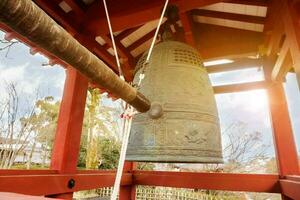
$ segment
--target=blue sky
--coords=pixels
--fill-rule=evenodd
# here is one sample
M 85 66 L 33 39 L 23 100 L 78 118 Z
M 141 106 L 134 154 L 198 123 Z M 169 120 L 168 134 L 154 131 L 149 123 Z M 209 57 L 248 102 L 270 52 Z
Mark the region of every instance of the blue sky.
M 286 78 L 288 79 L 284 85 L 286 93 L 288 104 L 289 110 L 293 128 L 295 138 L 297 146 L 298 151 L 298 155 L 300 155 L 300 94 L 296 76 L 294 73 L 289 73 Z
M 62 67 L 58 66 L 41 66 L 45 63 L 48 63 L 48 59 L 44 56 L 38 53 L 32 56 L 29 51 L 29 47 L 21 43 L 13 45 L 6 57 L 6 51 L 0 51 L 0 75 L 1 83 L 5 82 L 12 82 L 16 83 L 18 88 L 24 93 L 29 95 L 34 93 L 38 90 L 41 96 L 50 95 L 54 96 L 56 98 L 61 98 L 64 83 L 65 75 L 65 71 Z M 0 31 L 0 39 L 3 39 L 4 33 Z M 4 88 L 1 86 L 0 93 L 2 93 Z
M 59 66 L 42 66 L 42 64 L 49 62 L 47 58 L 40 54 L 30 55 L 28 47 L 21 43 L 12 47 L 7 57 L 5 55 L 5 51 L 0 52 L 0 99 L 4 92 L 3 86 L 4 82 L 16 82 L 19 90 L 26 96 L 32 96 L 38 89 L 40 97 L 52 95 L 56 100 L 61 99 L 65 77 L 65 70 Z M 267 102 L 267 96 L 264 90 L 258 90 L 256 91 L 216 95 L 217 104 L 221 123 L 221 128 L 224 129 L 234 122 L 240 121 L 247 124 L 248 131 L 258 131 L 263 133 L 266 144 L 272 144 L 272 135 Z M 288 74 L 285 86 L 287 94 L 290 112 L 292 119 L 294 132 L 298 147 L 300 153 L 300 95 L 296 80 L 295 74 Z M 248 70 L 243 70 L 227 73 L 221 73 L 210 75 L 213 85 L 263 80 L 262 72 L 258 69 L 250 69 Z M 0 39 L 3 39 L 4 33 L 0 31 Z M 274 149 L 270 149 L 270 154 L 274 155 Z

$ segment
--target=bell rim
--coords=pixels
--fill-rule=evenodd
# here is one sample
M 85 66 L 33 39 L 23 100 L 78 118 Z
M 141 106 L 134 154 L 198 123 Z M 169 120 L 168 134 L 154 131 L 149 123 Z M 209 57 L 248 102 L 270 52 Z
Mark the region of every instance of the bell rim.
M 140 162 L 144 162 L 163 163 L 197 163 L 202 164 L 200 163 L 209 164 L 224 164 L 223 157 L 204 157 L 188 156 L 184 156 L 184 158 L 180 159 L 179 156 L 171 156 L 167 155 L 165 156 L 159 155 L 159 158 L 152 155 L 153 156 L 138 155 L 132 156 L 134 155 L 127 155 L 126 157 L 126 161 Z

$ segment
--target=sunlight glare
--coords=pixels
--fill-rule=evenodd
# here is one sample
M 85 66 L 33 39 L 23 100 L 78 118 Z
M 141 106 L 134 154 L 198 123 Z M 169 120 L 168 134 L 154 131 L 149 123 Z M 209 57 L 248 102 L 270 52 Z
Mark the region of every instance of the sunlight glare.
M 242 94 L 244 95 L 239 95 L 239 98 L 241 102 L 245 102 L 245 106 L 244 104 L 245 110 L 247 110 L 254 113 L 258 113 L 262 110 L 265 109 L 268 104 L 267 103 L 267 95 L 265 90 L 253 90 L 253 91 Z

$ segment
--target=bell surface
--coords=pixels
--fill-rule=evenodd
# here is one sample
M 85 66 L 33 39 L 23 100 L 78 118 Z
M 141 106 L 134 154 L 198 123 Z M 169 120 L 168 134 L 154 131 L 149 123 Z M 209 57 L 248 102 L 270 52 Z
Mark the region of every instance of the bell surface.
M 152 103 L 151 109 L 146 113 L 139 113 L 134 116 L 132 124 L 126 157 L 126 160 L 132 161 L 151 162 L 199 163 L 223 163 L 220 128 L 216 104 L 213 89 L 206 70 L 198 53 L 195 49 L 183 43 L 174 41 L 165 41 L 155 46 L 152 53 L 149 63 L 145 65 L 146 53 L 142 56 L 137 64 L 135 72 L 134 83 L 138 82 L 140 73 L 145 70 L 145 77 L 140 86 L 139 91 L 147 97 Z

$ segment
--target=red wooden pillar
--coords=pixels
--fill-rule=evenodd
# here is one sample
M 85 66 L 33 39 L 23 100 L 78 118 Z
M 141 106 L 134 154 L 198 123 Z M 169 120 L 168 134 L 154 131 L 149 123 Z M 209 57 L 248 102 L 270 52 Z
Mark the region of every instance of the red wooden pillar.
M 273 135 L 276 154 L 277 166 L 280 177 L 283 178 L 287 175 L 295 175 L 299 174 L 299 164 L 295 142 L 292 128 L 286 98 L 284 90 L 282 83 L 274 83 L 268 90 L 269 106 L 270 108 L 271 120 L 273 131 Z M 271 81 L 270 74 L 272 67 L 273 63 L 271 59 L 266 59 L 264 65 L 265 75 L 267 80 Z M 290 198 L 282 194 L 282 199 L 289 200 Z
M 182 26 L 184 30 L 185 42 L 195 48 L 196 48 L 196 44 L 193 36 L 193 32 L 192 29 L 193 29 L 192 25 L 192 21 L 193 21 L 191 16 L 189 12 L 185 12 L 180 14 L 180 18 L 182 25 Z
M 135 200 L 136 192 L 136 186 L 134 185 L 130 185 L 128 186 L 121 186 L 120 189 L 119 196 L 119 200 Z M 131 172 L 136 169 L 136 164 L 138 163 L 132 162 L 125 162 L 124 169 L 123 167 L 123 172 Z
M 51 161 L 51 169 L 56 170 L 63 174 L 66 173 L 75 173 L 77 168 L 77 164 L 80 145 L 80 141 L 83 121 L 85 106 L 88 84 L 88 80 L 82 75 L 74 69 L 69 67 L 67 70 L 66 80 L 64 88 L 64 92 L 60 108 L 56 133 L 52 154 Z M 57 198 L 72 199 L 72 192 L 67 194 L 63 194 L 53 195 Z M 69 182 L 64 185 L 70 188 L 73 186 Z M 74 183 L 76 186 L 76 179 Z
M 299 174 L 298 157 L 294 138 L 288 111 L 286 99 L 283 86 L 281 83 L 277 83 L 268 90 L 271 115 L 272 121 L 274 140 L 277 159 L 279 174 L 282 176 L 291 175 L 295 175 Z

